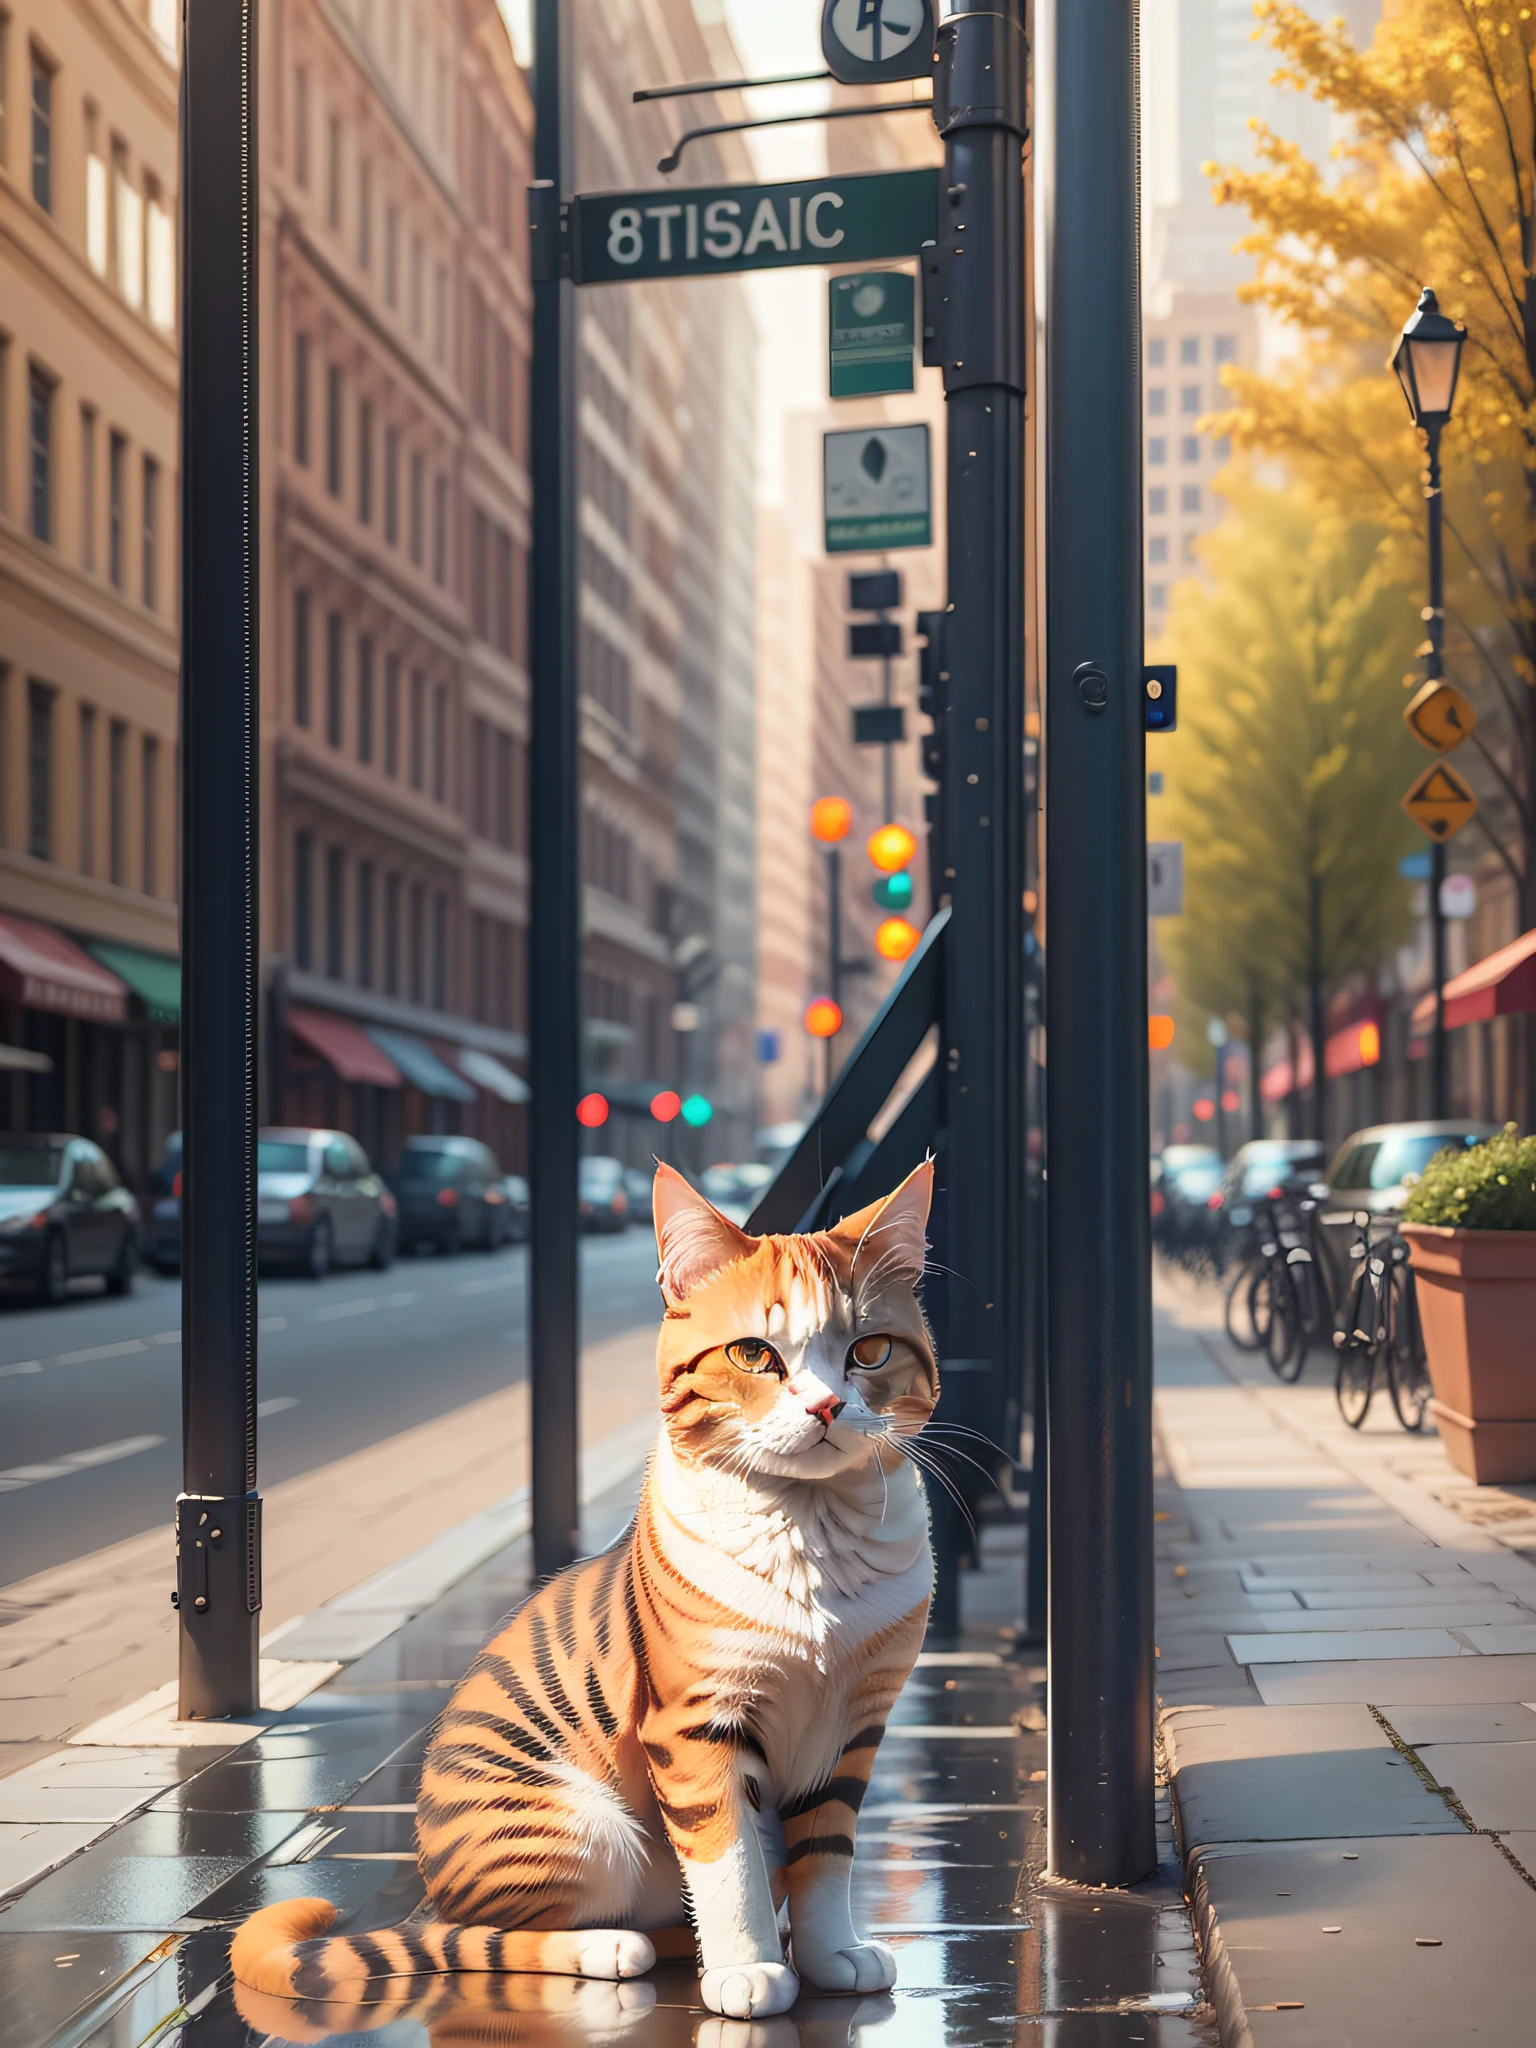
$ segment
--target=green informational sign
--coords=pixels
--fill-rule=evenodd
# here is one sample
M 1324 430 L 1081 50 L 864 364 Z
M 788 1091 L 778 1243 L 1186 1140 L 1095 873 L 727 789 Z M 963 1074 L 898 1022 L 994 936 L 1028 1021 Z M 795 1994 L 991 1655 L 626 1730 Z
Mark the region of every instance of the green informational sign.
M 577 284 L 720 274 L 760 268 L 886 260 L 914 255 L 936 235 L 938 170 L 928 168 L 767 185 L 679 188 L 579 196 L 570 205 L 572 275 Z
M 834 277 L 829 284 L 829 393 L 834 399 L 913 391 L 914 387 L 914 279 L 908 272 L 876 271 Z
M 929 431 L 926 424 L 830 431 L 824 435 L 824 503 L 825 547 L 827 554 L 930 546 L 932 542 Z

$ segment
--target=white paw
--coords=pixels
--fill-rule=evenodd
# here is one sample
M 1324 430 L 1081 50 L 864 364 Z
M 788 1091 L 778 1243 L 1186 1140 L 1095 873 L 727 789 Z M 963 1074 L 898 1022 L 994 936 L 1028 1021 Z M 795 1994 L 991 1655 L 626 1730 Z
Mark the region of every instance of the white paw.
M 611 1980 L 639 1977 L 653 1967 L 656 1959 L 653 1946 L 642 1933 L 624 1930 L 594 1930 L 582 1939 L 577 1951 L 577 1970 L 583 1978 Z
M 716 2017 L 700 2021 L 694 2038 L 694 2048 L 802 2048 L 802 2035 L 796 2021 L 782 2015 L 761 2020 L 741 2021 Z
M 797 1946 L 794 1952 L 795 1965 L 808 1985 L 822 1991 L 846 1993 L 876 1993 L 889 1990 L 897 1980 L 896 1958 L 886 1946 L 866 1941 L 835 1951 L 810 1951 L 805 1953 Z
M 784 2012 L 795 2002 L 800 1985 L 793 1969 L 781 1963 L 766 1962 L 734 1965 L 705 1970 L 700 1978 L 703 2003 L 712 2012 L 734 2019 L 753 2019 Z

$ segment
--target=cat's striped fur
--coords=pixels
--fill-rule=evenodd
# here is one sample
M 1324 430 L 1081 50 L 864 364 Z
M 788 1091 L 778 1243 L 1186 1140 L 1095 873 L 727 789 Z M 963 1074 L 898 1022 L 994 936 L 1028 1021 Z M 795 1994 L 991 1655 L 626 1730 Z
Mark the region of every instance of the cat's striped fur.
M 824 1990 L 883 1991 L 895 1976 L 889 1952 L 856 1938 L 847 1902 L 857 1819 L 884 1724 L 921 1645 L 932 1575 L 924 1495 L 893 1441 L 922 1427 L 938 1395 L 934 1355 L 915 1295 L 932 1176 L 925 1166 L 885 1202 L 813 1237 L 752 1239 L 715 1211 L 676 1174 L 658 1170 L 655 1203 L 665 1313 L 657 1349 L 663 1426 L 631 1531 L 613 1549 L 575 1566 L 536 1593 L 487 1645 L 453 1695 L 426 1756 L 418 1807 L 419 1859 L 431 1910 L 388 1932 L 320 1939 L 333 1911 L 317 1899 L 269 1906 L 241 1927 L 231 1955 L 237 1979 L 263 1993 L 361 2002 L 429 1972 L 539 1971 L 622 1980 L 698 1943 L 705 2003 L 740 2019 L 785 2009 L 802 1979 Z M 794 1964 L 785 1962 L 779 1908 L 787 1905 Z

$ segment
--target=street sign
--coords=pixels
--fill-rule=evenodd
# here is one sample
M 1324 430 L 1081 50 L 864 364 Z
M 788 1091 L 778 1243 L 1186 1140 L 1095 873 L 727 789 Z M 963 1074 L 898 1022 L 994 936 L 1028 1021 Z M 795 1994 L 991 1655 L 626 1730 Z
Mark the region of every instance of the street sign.
M 914 279 L 908 272 L 882 271 L 839 276 L 829 280 L 829 396 L 834 399 L 913 391 L 914 385 L 913 359 L 915 338 Z
M 1402 801 L 1403 810 L 1434 840 L 1443 842 L 1455 834 L 1478 810 L 1478 801 L 1469 786 L 1446 762 L 1438 761 L 1425 770 L 1409 789 Z
M 848 628 L 848 653 L 850 658 L 858 659 L 899 657 L 903 650 L 901 625 L 899 621 L 883 620 L 851 623 Z
M 1404 710 L 1404 722 L 1421 744 L 1438 753 L 1449 752 L 1461 744 L 1477 723 L 1475 710 L 1463 694 L 1452 685 L 1437 677 L 1425 682 Z
M 824 0 L 821 43 L 828 67 L 839 83 L 869 84 L 931 76 L 934 70 L 934 33 L 930 0 Z
M 1147 877 L 1148 913 L 1149 917 L 1178 916 L 1183 913 L 1184 883 L 1183 843 L 1178 841 L 1147 843 Z
M 830 431 L 824 435 L 824 507 L 826 553 L 927 546 L 932 542 L 929 433 L 926 423 L 883 428 Z
M 901 608 L 902 600 L 902 576 L 898 569 L 887 569 L 878 571 L 850 572 L 848 579 L 848 608 L 857 611 L 882 611 Z
M 1474 876 L 1462 873 L 1445 876 L 1441 884 L 1439 895 L 1441 916 L 1447 920 L 1463 921 L 1471 918 L 1475 912 L 1477 900 L 1477 889 Z
M 902 742 L 905 737 L 904 706 L 882 703 L 853 707 L 853 738 L 855 746 L 870 745 L 888 745 Z
M 782 183 L 660 189 L 578 196 L 569 206 L 572 276 L 576 284 L 723 274 L 754 269 L 883 260 L 914 255 L 937 234 L 937 169 L 925 168 Z

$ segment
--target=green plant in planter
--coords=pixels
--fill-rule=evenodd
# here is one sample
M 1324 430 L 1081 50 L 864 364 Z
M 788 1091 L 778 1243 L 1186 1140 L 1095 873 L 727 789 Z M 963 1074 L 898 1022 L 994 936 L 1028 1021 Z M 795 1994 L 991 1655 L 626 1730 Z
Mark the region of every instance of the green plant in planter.
M 1513 1122 L 1498 1136 L 1470 1148 L 1451 1147 L 1435 1155 L 1409 1193 L 1402 1212 L 1404 1222 L 1473 1230 L 1536 1230 L 1536 1136 L 1521 1139 Z

